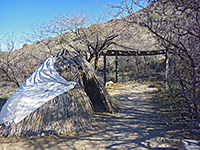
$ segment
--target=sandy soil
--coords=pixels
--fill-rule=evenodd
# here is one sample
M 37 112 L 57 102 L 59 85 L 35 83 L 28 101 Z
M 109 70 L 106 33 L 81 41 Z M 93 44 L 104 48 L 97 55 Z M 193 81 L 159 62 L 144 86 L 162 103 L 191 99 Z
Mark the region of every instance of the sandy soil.
M 56 136 L 36 137 L 31 139 L 21 138 L 15 139 L 0 137 L 0 149 L 5 150 L 9 149 L 14 149 L 18 150 L 23 149 L 30 149 L 28 150 L 39 149 L 43 150 L 45 149 L 56 150 L 54 149 L 64 150 L 68 149 L 73 150 L 102 150 L 106 149 L 113 150 L 157 150 L 171 150 L 175 148 L 178 143 L 180 137 L 177 133 L 176 128 L 167 126 L 161 123 L 160 118 L 159 120 L 160 114 L 156 110 L 156 103 L 153 102 L 155 99 L 157 88 L 151 87 L 147 84 L 126 84 L 120 87 L 115 87 L 115 90 L 111 89 L 110 93 L 119 104 L 119 111 L 114 114 L 97 114 L 94 116 L 95 120 L 94 127 L 92 131 L 82 132 L 76 133 L 72 135 L 64 136 Z

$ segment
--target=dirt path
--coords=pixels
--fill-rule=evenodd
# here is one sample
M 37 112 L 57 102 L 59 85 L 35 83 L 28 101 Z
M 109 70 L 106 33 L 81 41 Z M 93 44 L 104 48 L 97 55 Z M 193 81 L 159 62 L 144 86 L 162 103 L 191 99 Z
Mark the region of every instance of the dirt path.
M 175 129 L 162 125 L 159 119 L 159 114 L 155 110 L 155 104 L 153 101 L 155 96 L 156 88 L 148 87 L 150 85 L 144 84 L 126 84 L 121 87 L 117 87 L 115 90 L 111 90 L 110 94 L 117 100 L 120 105 L 119 112 L 113 115 L 109 114 L 96 114 L 95 117 L 96 122 L 94 125 L 94 130 L 69 136 L 57 136 L 39 137 L 27 140 L 28 139 L 22 139 L 16 140 L 10 139 L 0 138 L 0 149 L 4 150 L 9 149 L 50 149 L 55 150 L 53 149 L 91 150 L 91 149 L 98 150 L 102 150 L 106 149 L 113 150 L 127 150 L 131 149 L 136 150 L 164 150 L 173 150 L 171 144 L 178 143 L 177 137 L 172 136 Z

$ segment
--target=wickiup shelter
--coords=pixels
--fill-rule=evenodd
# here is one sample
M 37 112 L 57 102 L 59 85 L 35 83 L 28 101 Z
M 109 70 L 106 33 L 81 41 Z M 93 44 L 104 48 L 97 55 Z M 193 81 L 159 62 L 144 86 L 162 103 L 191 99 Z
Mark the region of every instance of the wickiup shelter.
M 21 86 L 7 101 L 4 105 L 0 113 L 0 134 L 7 136 L 32 136 L 42 134 L 64 134 L 72 131 L 85 130 L 92 127 L 92 114 L 95 112 L 113 112 L 113 110 L 111 98 L 106 90 L 97 77 L 91 65 L 80 55 L 73 51 L 69 51 L 62 49 L 57 55 L 46 60 Z

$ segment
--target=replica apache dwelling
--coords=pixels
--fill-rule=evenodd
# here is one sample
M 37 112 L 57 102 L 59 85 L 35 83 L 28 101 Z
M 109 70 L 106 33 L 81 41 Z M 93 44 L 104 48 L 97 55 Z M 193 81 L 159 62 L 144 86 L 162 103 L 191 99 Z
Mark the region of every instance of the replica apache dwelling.
M 66 50 L 62 50 L 56 57 L 52 57 L 48 59 L 39 67 L 5 103 L 0 113 L 0 134 L 6 136 L 32 136 L 44 134 L 65 134 L 74 131 L 85 130 L 92 127 L 92 112 L 113 112 L 113 110 L 110 97 L 103 85 L 98 80 L 91 65 L 80 55 L 74 52 L 70 52 Z

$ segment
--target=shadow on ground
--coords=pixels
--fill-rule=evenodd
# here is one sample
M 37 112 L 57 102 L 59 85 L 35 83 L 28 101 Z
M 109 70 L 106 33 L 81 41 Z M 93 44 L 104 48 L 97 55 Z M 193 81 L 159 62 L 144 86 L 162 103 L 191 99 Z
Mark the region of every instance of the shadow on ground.
M 57 150 L 68 149 L 72 150 L 81 149 L 98 149 L 121 150 L 121 149 L 128 150 L 134 149 L 143 150 L 171 150 L 176 149 L 170 145 L 175 145 L 178 143 L 179 135 L 177 132 L 175 127 L 169 127 L 161 124 L 157 110 L 154 102 L 156 89 L 149 91 L 148 86 L 143 86 L 144 89 L 140 89 L 134 90 L 135 86 L 132 86 L 132 89 L 127 90 L 126 88 L 120 89 L 120 93 L 114 93 L 113 96 L 119 103 L 119 111 L 115 114 L 109 114 L 103 113 L 95 114 L 94 117 L 95 118 L 94 129 L 91 131 L 75 133 L 73 135 L 63 136 L 57 136 L 37 137 L 30 139 L 21 138 L 20 140 L 16 139 L 4 139 L 4 142 L 0 142 L 1 146 L 17 149 L 59 149 Z M 176 135 L 173 133 L 176 132 Z

